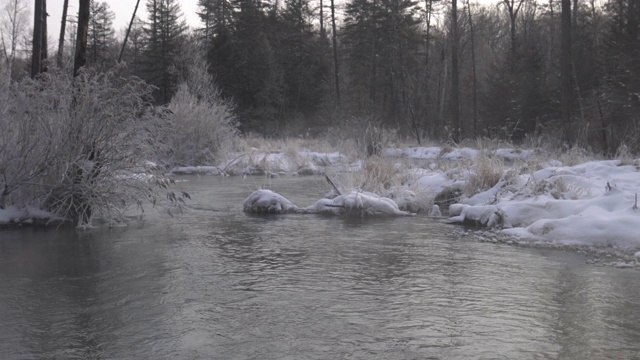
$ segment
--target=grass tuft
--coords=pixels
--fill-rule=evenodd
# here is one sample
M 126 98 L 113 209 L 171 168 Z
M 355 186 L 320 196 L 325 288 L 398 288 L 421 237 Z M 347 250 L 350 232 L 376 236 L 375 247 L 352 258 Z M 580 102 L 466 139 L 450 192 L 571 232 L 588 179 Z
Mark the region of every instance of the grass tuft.
M 504 161 L 494 156 L 489 155 L 485 152 L 481 152 L 474 161 L 475 165 L 474 171 L 469 175 L 465 189 L 465 194 L 470 196 L 489 189 L 496 185 L 502 176 L 505 170 Z

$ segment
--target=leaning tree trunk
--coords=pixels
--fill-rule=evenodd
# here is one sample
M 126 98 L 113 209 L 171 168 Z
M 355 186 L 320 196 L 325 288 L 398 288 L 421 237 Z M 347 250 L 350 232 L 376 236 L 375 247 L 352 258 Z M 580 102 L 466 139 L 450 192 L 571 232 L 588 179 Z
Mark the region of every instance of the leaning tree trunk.
M 118 58 L 118 62 L 119 64 L 122 60 L 123 55 L 125 50 L 130 31 L 134 22 L 137 11 L 140 1 L 141 0 L 137 0 L 131 20 L 126 32 L 122 47 Z M 206 30 L 208 34 L 208 25 Z M 207 16 L 207 20 L 208 22 L 208 18 Z
M 65 33 L 67 16 L 68 4 L 68 0 L 64 0 L 62 17 L 61 22 L 59 42 L 57 57 L 57 62 L 59 67 L 62 67 L 63 63 L 64 42 L 65 38 Z

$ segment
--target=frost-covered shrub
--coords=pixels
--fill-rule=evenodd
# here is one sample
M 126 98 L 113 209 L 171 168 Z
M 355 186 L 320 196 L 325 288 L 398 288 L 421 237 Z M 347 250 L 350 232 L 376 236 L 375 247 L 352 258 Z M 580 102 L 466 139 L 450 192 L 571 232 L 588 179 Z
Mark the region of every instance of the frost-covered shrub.
M 141 175 L 141 165 L 151 154 L 156 146 L 152 130 L 159 128 L 160 117 L 150 116 L 152 88 L 137 77 L 123 78 L 119 76 L 120 67 L 103 73 L 86 72 L 75 78 L 55 70 L 35 80 L 29 79 L 13 84 L 1 95 L 2 127 L 0 140 L 0 184 L 5 190 L 4 200 L 18 205 L 29 204 L 43 207 L 62 217 L 81 223 L 89 223 L 93 214 L 115 217 L 130 205 L 140 205 L 154 196 L 157 188 L 149 185 L 149 179 Z
M 168 106 L 169 111 L 170 131 L 167 135 L 167 144 L 170 148 L 170 157 L 173 162 L 184 165 L 210 165 L 230 149 L 233 142 L 237 135 L 237 122 L 234 113 L 235 106 L 233 102 L 223 98 L 220 91 L 215 85 L 211 76 L 208 71 L 206 62 L 201 54 L 195 53 L 190 59 L 186 71 L 182 76 L 181 82 L 176 93 Z
M 34 91 L 34 84 L 27 79 L 27 84 L 8 84 L 1 81 L 0 96 L 0 210 L 15 202 L 15 194 L 23 189 L 25 184 L 35 184 L 39 178 L 46 172 L 52 159 L 53 154 L 51 150 L 54 142 L 51 136 L 45 136 L 54 132 L 52 126 L 53 122 L 51 117 L 42 117 L 39 107 L 49 107 L 49 103 L 34 104 L 38 107 L 29 106 L 24 103 L 33 103 Z M 34 134 L 41 134 L 44 136 L 34 136 Z

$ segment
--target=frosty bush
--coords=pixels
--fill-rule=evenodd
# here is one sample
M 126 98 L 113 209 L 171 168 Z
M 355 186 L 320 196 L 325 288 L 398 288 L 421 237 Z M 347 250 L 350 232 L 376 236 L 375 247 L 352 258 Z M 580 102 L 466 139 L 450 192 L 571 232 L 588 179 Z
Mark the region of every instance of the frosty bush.
M 113 218 L 130 205 L 141 206 L 142 202 L 155 196 L 155 187 L 149 185 L 149 179 L 139 175 L 141 163 L 149 157 L 156 146 L 151 131 L 160 127 L 161 117 L 150 116 L 152 88 L 140 79 L 119 77 L 119 67 L 103 73 L 84 73 L 75 78 L 55 70 L 36 80 L 26 79 L 3 91 L 0 107 L 3 131 L 0 136 L 0 184 L 4 189 L 2 199 L 20 205 L 28 203 L 45 208 L 61 216 L 79 223 L 89 223 L 93 214 L 98 213 Z
M 230 147 L 237 134 L 237 122 L 233 112 L 235 107 L 232 102 L 223 98 L 220 91 L 214 84 L 203 55 L 192 51 L 190 56 L 185 60 L 189 61 L 181 80 L 176 93 L 168 106 L 171 130 L 167 137 L 167 144 L 171 150 L 170 155 L 174 163 L 185 165 L 210 165 Z
M 0 91 L 0 209 L 4 209 L 8 202 L 13 202 L 12 195 L 20 191 L 27 192 L 37 189 L 42 176 L 46 174 L 55 156 L 53 152 L 56 144 L 53 116 L 47 117 L 41 115 L 46 112 L 45 108 L 50 107 L 47 103 L 35 101 L 39 87 L 29 79 L 20 84 L 9 85 L 2 82 L 4 86 Z

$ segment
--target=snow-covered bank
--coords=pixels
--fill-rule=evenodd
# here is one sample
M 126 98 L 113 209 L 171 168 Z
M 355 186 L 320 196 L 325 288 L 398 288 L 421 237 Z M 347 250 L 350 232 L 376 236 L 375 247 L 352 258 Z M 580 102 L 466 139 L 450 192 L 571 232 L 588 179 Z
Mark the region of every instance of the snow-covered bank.
M 4 209 L 0 209 L 0 226 L 25 225 L 40 225 L 59 224 L 65 220 L 51 213 L 29 206 L 22 207 L 14 206 L 9 206 Z
M 602 160 L 586 162 L 569 166 L 547 155 L 543 158 L 540 151 L 503 148 L 482 151 L 470 148 L 414 147 L 410 148 L 388 148 L 383 151 L 384 157 L 373 161 L 387 161 L 396 162 L 390 167 L 350 158 L 337 153 L 322 154 L 303 151 L 298 157 L 305 160 L 306 166 L 333 172 L 338 177 L 345 173 L 352 177 L 354 173 L 381 172 L 373 181 L 365 174 L 361 176 L 362 181 L 354 181 L 343 189 L 343 193 L 360 194 L 358 199 L 364 199 L 363 194 L 374 191 L 373 197 L 390 199 L 400 212 L 420 211 L 426 214 L 439 214 L 439 209 L 433 207 L 438 204 L 449 222 L 474 225 L 489 228 L 497 234 L 529 242 L 546 243 L 559 245 L 610 248 L 633 254 L 640 249 L 640 212 L 635 195 L 640 191 L 639 161 Z M 257 151 L 239 167 L 247 174 L 247 162 L 258 165 L 265 175 L 272 173 L 295 174 L 300 165 L 292 163 L 290 154 L 261 154 Z M 344 205 L 334 202 L 346 200 L 320 199 L 313 210 L 334 213 Z M 296 210 L 311 212 L 310 207 Z M 315 158 L 308 154 L 317 154 Z
M 531 174 L 519 175 L 509 179 L 502 179 L 493 188 L 462 200 L 459 204 L 452 205 L 450 209 L 450 221 L 455 222 L 474 221 L 486 226 L 500 228 L 506 234 L 544 241 L 550 241 L 568 245 L 609 246 L 627 250 L 640 249 L 640 211 L 637 206 L 637 194 L 640 189 L 640 174 L 634 165 L 621 165 L 617 160 L 609 161 L 594 161 L 574 166 L 555 166 L 542 169 Z

